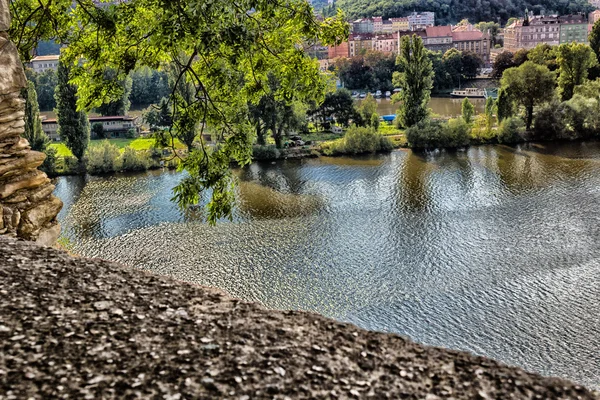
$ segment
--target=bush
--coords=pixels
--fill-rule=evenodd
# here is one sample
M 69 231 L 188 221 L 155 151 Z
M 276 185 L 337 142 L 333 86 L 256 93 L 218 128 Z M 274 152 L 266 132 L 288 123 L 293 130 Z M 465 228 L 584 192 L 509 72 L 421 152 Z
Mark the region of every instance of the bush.
M 457 118 L 453 119 L 449 119 L 447 123 L 443 125 L 446 144 L 445 147 L 461 147 L 465 146 L 469 144 L 470 133 L 470 129 L 469 124 L 465 122 L 462 118 Z
M 376 132 L 374 128 L 370 127 L 359 127 L 352 125 L 347 131 L 343 138 L 321 144 L 321 151 L 326 155 L 357 154 L 374 153 L 380 151 L 389 151 L 393 149 L 393 143 L 386 137 Z
M 125 171 L 146 171 L 149 167 L 149 162 L 148 158 L 145 153 L 138 152 L 131 147 L 127 146 L 124 150 L 122 157 L 122 169 Z
M 94 123 L 91 128 L 93 138 L 96 139 L 105 139 L 106 135 L 102 123 Z
M 465 146 L 469 144 L 470 132 L 470 125 L 462 118 L 451 119 L 446 123 L 436 120 L 427 119 L 419 122 L 418 124 L 406 130 L 406 137 L 410 147 L 422 149 L 443 148 L 455 148 Z
M 121 160 L 119 148 L 105 139 L 100 146 L 93 146 L 88 149 L 87 156 L 87 162 L 86 164 L 88 173 L 93 174 L 99 174 L 119 171 L 121 168 Z
M 253 151 L 252 158 L 259 161 L 262 160 L 274 160 L 280 158 L 280 152 L 275 145 L 257 145 L 253 147 Z
M 131 139 L 137 138 L 139 136 L 137 132 L 137 130 L 132 128 L 133 129 L 129 129 L 126 133 L 126 138 Z
M 503 120 L 500 125 L 498 130 L 498 134 L 497 138 L 500 143 L 510 144 L 519 142 L 523 140 L 523 136 L 525 132 L 525 125 L 524 121 L 520 118 L 516 117 L 510 117 Z
M 534 125 L 530 139 L 537 140 L 551 140 L 568 136 L 568 130 L 565 121 L 569 120 L 575 126 L 579 125 L 583 126 L 583 116 L 574 110 L 569 110 L 562 104 L 556 101 L 554 101 L 541 107 L 537 112 L 534 121 Z
M 46 157 L 43 163 L 39 168 L 49 176 L 55 176 L 57 173 L 57 168 L 56 164 L 57 160 L 57 148 L 49 146 L 44 151 Z

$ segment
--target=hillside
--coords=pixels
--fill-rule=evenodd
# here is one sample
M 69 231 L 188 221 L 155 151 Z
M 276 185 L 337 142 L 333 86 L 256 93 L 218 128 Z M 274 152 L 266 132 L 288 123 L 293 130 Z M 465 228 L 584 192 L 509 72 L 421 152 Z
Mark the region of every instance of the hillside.
M 526 8 L 537 14 L 568 14 L 580 12 L 590 12 L 593 8 L 584 0 L 543 0 L 539 1 L 521 0 L 336 0 L 336 6 L 344 10 L 350 19 L 372 16 L 395 17 L 405 16 L 412 11 L 432 11 L 436 13 L 436 24 L 442 24 L 455 23 L 465 18 L 472 22 L 487 21 L 499 21 L 503 24 L 511 17 L 518 17 L 524 14 Z

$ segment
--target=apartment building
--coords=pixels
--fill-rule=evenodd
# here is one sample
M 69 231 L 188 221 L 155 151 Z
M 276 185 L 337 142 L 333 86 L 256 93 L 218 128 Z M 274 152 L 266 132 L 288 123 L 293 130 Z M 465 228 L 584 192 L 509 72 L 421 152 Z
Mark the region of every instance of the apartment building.
M 435 12 L 423 12 L 419 13 L 417 12 L 413 12 L 407 17 L 410 29 L 415 30 L 425 28 L 429 26 L 435 26 Z
M 588 20 L 586 16 L 582 14 L 574 14 L 576 15 L 559 16 L 560 31 L 559 44 L 576 42 L 577 43 L 589 43 L 588 38 Z
M 504 49 L 509 51 L 514 52 L 520 49 L 529 49 L 533 48 L 539 44 L 545 43 L 552 46 L 560 44 L 561 27 L 559 16 L 533 16 L 529 14 L 525 18 L 515 21 L 504 29 Z
M 403 31 L 407 31 L 410 30 L 410 26 L 407 17 L 402 17 L 398 18 L 392 18 L 388 19 L 390 20 L 392 24 L 392 28 L 393 32 Z
M 352 22 L 351 26 L 353 35 L 354 34 L 358 34 L 373 33 L 374 31 L 374 20 L 371 18 L 362 18 L 356 20 Z
M 51 69 L 55 71 L 58 69 L 59 55 L 49 55 L 45 56 L 38 56 L 32 59 L 30 63 L 30 67 L 37 73 L 41 73 L 47 70 Z
M 489 64 L 490 60 L 490 39 L 488 34 L 484 34 L 480 31 L 477 30 L 473 31 L 466 31 L 452 32 L 452 43 L 453 47 L 460 51 L 469 51 L 478 54 L 483 60 L 485 64 Z
M 112 138 L 125 137 L 128 131 L 133 128 L 139 134 L 140 128 L 137 123 L 137 118 L 129 116 L 105 116 L 103 117 L 89 117 L 90 126 L 96 123 L 102 123 L 107 138 Z M 59 125 L 56 119 L 42 118 L 42 129 L 52 141 L 60 141 L 60 137 L 58 133 Z M 95 137 L 92 131 L 92 139 L 99 139 Z
M 426 34 L 423 39 L 424 45 L 426 48 L 432 51 L 438 51 L 445 52 L 453 47 L 453 42 L 452 31 L 451 26 L 431 26 L 426 28 L 425 29 Z

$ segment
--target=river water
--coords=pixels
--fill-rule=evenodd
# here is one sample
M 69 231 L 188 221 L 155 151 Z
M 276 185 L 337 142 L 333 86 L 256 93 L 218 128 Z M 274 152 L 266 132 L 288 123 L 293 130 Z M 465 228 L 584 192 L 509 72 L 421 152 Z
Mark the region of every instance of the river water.
M 465 99 L 453 98 L 432 97 L 429 102 L 429 107 L 433 114 L 448 117 L 453 117 L 460 116 L 462 111 L 462 101 Z M 398 104 L 393 104 L 390 99 L 383 98 L 381 99 L 376 99 L 377 103 L 377 113 L 380 115 L 388 115 L 395 114 L 398 108 Z M 485 106 L 485 99 L 474 98 L 469 100 L 474 105 L 476 113 L 483 113 Z M 357 100 L 358 105 L 363 100 Z
M 563 377 L 600 389 L 600 142 L 527 145 L 520 147 L 482 146 L 459 152 L 437 152 L 421 155 L 406 151 L 365 158 L 325 158 L 252 165 L 235 171 L 240 181 L 233 221 L 223 221 L 213 228 L 204 224 L 202 213 L 181 213 L 169 199 L 180 175 L 171 171 L 104 177 L 63 177 L 58 180 L 56 193 L 66 204 L 59 218 L 75 252 L 84 256 L 101 257 L 192 282 L 219 287 L 240 298 L 261 302 L 271 308 L 310 310 L 369 329 L 399 333 L 422 343 L 466 350 L 546 375 Z

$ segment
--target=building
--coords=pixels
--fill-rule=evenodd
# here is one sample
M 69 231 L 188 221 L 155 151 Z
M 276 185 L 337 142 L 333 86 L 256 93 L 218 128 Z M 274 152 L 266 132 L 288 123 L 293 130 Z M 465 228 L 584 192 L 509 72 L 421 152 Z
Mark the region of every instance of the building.
M 432 51 L 440 51 L 444 53 L 453 47 L 453 43 L 452 30 L 451 26 L 430 26 L 425 28 L 426 36 L 423 40 L 424 46 L 428 49 Z
M 376 35 L 372 34 L 360 34 L 358 35 L 354 34 L 350 35 L 348 43 L 349 43 L 349 56 L 352 57 L 359 55 L 366 51 L 369 51 L 373 49 L 373 39 Z
M 588 43 L 588 19 L 582 14 L 574 14 L 576 15 L 559 16 L 560 33 L 559 44 L 576 42 L 577 43 Z
M 330 46 L 328 49 L 328 57 L 329 59 L 333 59 L 341 57 L 346 58 L 350 57 L 350 51 L 349 42 L 345 41 L 336 46 Z
M 407 17 L 401 17 L 399 18 L 390 18 L 390 20 L 392 24 L 392 31 L 395 32 L 402 31 L 406 31 L 410 30 L 410 26 Z
M 435 12 L 420 12 L 422 13 L 413 12 L 407 17 L 409 25 L 409 30 L 414 30 L 424 28 L 435 25 Z
M 373 39 L 372 50 L 387 54 L 398 53 L 398 47 L 399 35 L 391 33 L 386 34 L 382 34 L 374 36 Z
M 452 43 L 453 47 L 460 51 L 469 51 L 480 55 L 486 65 L 489 65 L 490 61 L 490 39 L 488 34 L 484 34 L 480 31 L 466 31 L 462 32 L 452 32 Z
M 352 33 L 357 34 L 369 33 L 373 33 L 374 31 L 374 23 L 373 19 L 369 18 L 362 18 L 356 20 L 352 22 Z
M 49 55 L 45 56 L 38 56 L 32 59 L 30 63 L 30 67 L 37 73 L 41 73 L 47 70 L 51 69 L 55 71 L 58 69 L 59 55 Z
M 524 19 L 520 19 L 505 27 L 504 38 L 504 49 L 515 53 L 518 49 L 530 49 L 540 44 L 544 43 L 552 46 L 560 44 L 560 21 L 558 16 L 533 16 L 528 14 Z
M 599 19 L 600 21 L 600 10 L 595 10 L 588 15 L 588 23 L 592 25 L 596 23 Z
M 105 132 L 106 138 L 113 138 L 126 137 L 129 130 L 134 129 L 138 135 L 141 130 L 137 122 L 137 117 L 125 116 L 107 116 L 103 117 L 89 117 L 90 126 L 96 123 L 102 123 Z M 56 119 L 52 119 L 42 118 L 42 128 L 51 141 L 61 141 L 58 132 L 59 125 Z M 93 135 L 92 131 L 92 139 L 99 139 Z

